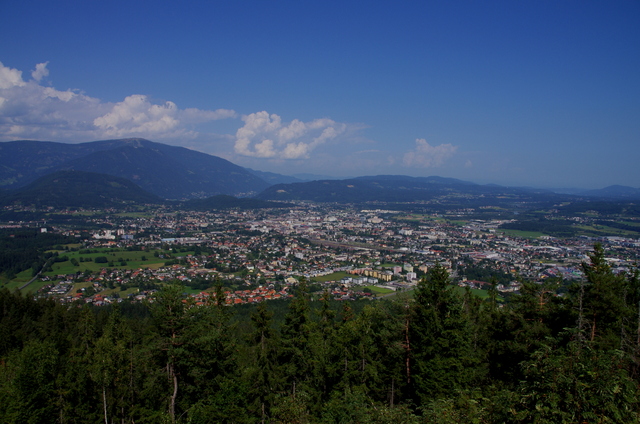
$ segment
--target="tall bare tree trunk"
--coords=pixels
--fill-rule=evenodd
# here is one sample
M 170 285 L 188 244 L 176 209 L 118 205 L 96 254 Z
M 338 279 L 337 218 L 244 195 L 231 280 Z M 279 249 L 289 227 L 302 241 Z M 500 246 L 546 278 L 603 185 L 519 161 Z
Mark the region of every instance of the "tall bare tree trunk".
M 409 385 L 411 381 L 410 360 L 410 355 L 411 347 L 410 349 L 409 330 L 409 319 L 407 318 L 405 322 L 405 342 L 404 347 L 406 351 L 406 370 L 407 382 Z
M 637 332 L 637 336 L 636 349 L 640 348 L 640 301 L 638 304 L 638 313 Z
M 393 407 L 394 405 L 395 387 L 395 378 L 392 378 L 391 384 L 390 403 L 390 407 Z
M 104 385 L 102 387 L 103 406 L 104 416 L 104 420 L 105 424 L 108 424 L 107 406 L 106 393 L 106 389 Z
M 170 379 L 172 379 L 173 385 L 173 392 L 170 398 L 169 413 L 171 417 L 171 423 L 175 424 L 175 406 L 178 393 L 178 381 L 177 376 L 174 369 L 173 364 L 168 364 L 168 368 Z

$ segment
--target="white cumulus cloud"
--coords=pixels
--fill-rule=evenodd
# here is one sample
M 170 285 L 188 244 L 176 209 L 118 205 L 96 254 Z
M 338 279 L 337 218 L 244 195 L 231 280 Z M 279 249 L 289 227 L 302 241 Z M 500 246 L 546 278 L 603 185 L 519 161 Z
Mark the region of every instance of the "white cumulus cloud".
M 308 158 L 314 149 L 330 140 L 335 139 L 347 131 L 347 125 L 326 118 L 305 122 L 295 119 L 288 123 L 283 123 L 280 116 L 262 111 L 243 116 L 244 126 L 238 129 L 236 133 L 235 152 L 239 155 L 262 158 L 293 159 L 301 159 Z
M 26 84 L 22 79 L 22 71 L 17 70 L 12 68 L 6 67 L 0 61 L 0 89 L 8 89 L 17 86 L 23 86 Z
M 122 102 L 110 103 L 84 95 L 76 90 L 61 91 L 49 86 L 43 86 L 40 82 L 49 75 L 48 62 L 36 64 L 35 70 L 31 72 L 32 79 L 28 81 L 23 80 L 22 71 L 5 66 L 0 62 L 0 142 L 24 138 L 44 140 L 57 140 L 69 142 L 93 140 L 118 137 L 175 138 L 193 138 L 199 135 L 194 125 L 222 119 L 236 117 L 236 112 L 227 109 L 203 110 L 193 108 L 181 109 L 174 103 L 169 101 L 162 103 L 152 102 L 147 96 L 138 94 L 127 96 Z
M 453 156 L 457 150 L 457 146 L 453 146 L 452 144 L 443 144 L 435 146 L 430 145 L 425 139 L 416 139 L 416 146 L 414 150 L 405 153 L 403 160 L 404 166 L 422 168 L 437 167 L 442 165 L 444 161 Z
M 43 62 L 45 63 L 40 63 L 36 65 L 36 69 L 31 74 L 33 79 L 38 82 L 42 80 L 42 78 L 46 77 L 49 75 L 49 71 L 47 68 L 47 66 L 49 62 Z
M 297 119 L 284 122 L 280 116 L 263 111 L 241 116 L 231 109 L 213 109 L 181 108 L 172 101 L 159 102 L 144 94 L 131 94 L 116 102 L 106 102 L 98 98 L 91 97 L 76 89 L 58 90 L 50 80 L 49 62 L 41 62 L 28 74 L 0 63 L 0 142 L 22 139 L 30 139 L 69 142 L 82 142 L 113 138 L 139 137 L 162 141 L 244 161 L 269 159 L 274 161 L 297 160 L 309 159 L 314 154 L 316 161 L 323 153 L 315 150 L 320 146 L 340 140 L 354 140 L 354 136 L 362 127 L 356 124 L 340 123 L 327 118 L 305 121 Z M 229 128 L 227 134 L 210 133 L 210 122 L 231 118 L 237 118 L 233 123 L 219 126 Z

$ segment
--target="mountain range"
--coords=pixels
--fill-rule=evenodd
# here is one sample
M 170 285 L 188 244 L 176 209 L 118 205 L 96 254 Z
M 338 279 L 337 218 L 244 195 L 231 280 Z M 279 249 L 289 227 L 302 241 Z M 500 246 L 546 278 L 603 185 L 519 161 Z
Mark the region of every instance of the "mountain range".
M 257 198 L 267 200 L 278 200 L 282 201 L 301 200 L 320 202 L 354 203 L 373 202 L 423 202 L 430 201 L 443 196 L 471 196 L 482 199 L 484 197 L 492 202 L 501 195 L 507 200 L 537 198 L 553 199 L 561 196 L 549 191 L 526 188 L 515 188 L 492 185 L 481 185 L 457 179 L 432 176 L 428 177 L 413 177 L 393 175 L 382 175 L 361 177 L 343 180 L 324 180 L 301 183 L 273 185 L 259 194 Z
M 267 188 L 270 184 L 246 169 L 221 158 L 181 147 L 171 146 L 142 139 L 121 139 L 72 144 L 26 140 L 0 143 L 0 188 L 13 189 L 22 187 L 42 176 L 61 170 L 74 170 L 106 174 L 128 179 L 150 193 L 165 199 L 179 199 L 202 198 L 223 194 L 238 196 L 246 196 L 257 193 Z
M 106 199 L 122 202 L 137 201 L 143 203 L 158 202 L 168 199 L 185 201 L 192 199 L 188 206 L 200 209 L 234 204 L 229 198 L 220 196 L 250 197 L 265 201 L 306 201 L 348 203 L 389 202 L 407 203 L 416 202 L 436 202 L 443 206 L 475 206 L 516 205 L 520 202 L 557 202 L 569 197 L 573 200 L 588 199 L 631 201 L 640 200 L 640 189 L 621 186 L 613 186 L 598 190 L 576 192 L 572 195 L 539 189 L 477 184 L 452 178 L 385 175 L 341 179 L 306 180 L 319 176 L 301 175 L 294 177 L 243 168 L 224 159 L 192 150 L 137 138 L 99 141 L 76 144 L 24 140 L 0 143 L 0 197 L 4 202 L 26 204 L 31 197 L 33 203 L 45 203 L 48 191 L 51 205 L 60 205 L 65 196 L 56 194 L 55 183 L 71 194 L 77 191 L 78 199 L 68 199 L 74 207 L 82 199 L 89 205 L 98 205 Z M 260 202 L 238 202 L 238 206 L 256 205 L 261 208 Z M 117 186 L 131 191 L 127 194 L 112 190 Z M 99 197 L 84 196 L 92 191 Z M 59 171 L 78 171 L 65 174 Z M 106 176 L 124 179 L 116 180 Z M 99 179 L 95 174 L 103 174 Z
M 14 205 L 63 208 L 74 207 L 96 207 L 100 208 L 128 204 L 157 204 L 163 202 L 160 198 L 145 191 L 137 185 L 127 179 L 110 175 L 79 171 L 58 171 L 39 178 L 18 190 L 0 193 L 0 205 Z
M 635 188 L 626 186 L 616 185 L 612 185 L 602 189 L 583 191 L 585 192 L 580 193 L 585 196 L 608 199 L 625 200 L 640 200 L 640 188 Z
M 228 195 L 217 195 L 201 199 L 192 199 L 184 201 L 168 201 L 146 191 L 127 179 L 110 175 L 81 171 L 70 170 L 68 171 L 57 171 L 39 178 L 25 186 L 15 190 L 7 191 L 0 191 L 0 206 L 17 206 L 42 208 L 46 207 L 61 208 L 105 208 L 130 205 L 159 204 L 178 206 L 187 210 L 198 210 L 202 211 L 232 209 L 253 209 L 287 207 L 291 207 L 291 204 L 261 200 L 252 198 L 239 198 Z

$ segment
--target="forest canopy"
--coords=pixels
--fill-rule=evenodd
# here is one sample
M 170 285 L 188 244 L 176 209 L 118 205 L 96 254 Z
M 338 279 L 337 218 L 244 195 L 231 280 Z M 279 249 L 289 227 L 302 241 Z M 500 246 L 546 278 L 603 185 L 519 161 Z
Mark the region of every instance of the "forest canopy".
M 572 284 L 568 292 L 558 297 L 559 281 L 528 282 L 502 306 L 494 292 L 485 300 L 454 288 L 444 267 L 432 267 L 413 293 L 395 299 L 354 303 L 333 301 L 326 295 L 312 302 L 305 282 L 299 283 L 290 302 L 265 302 L 241 308 L 226 307 L 221 286 L 204 307 L 191 303 L 178 283 L 165 286 L 149 304 L 122 304 L 111 307 L 69 306 L 0 289 L 0 421 L 8 423 L 143 423 L 212 423 L 217 422 L 270 423 L 478 423 L 639 422 L 640 284 L 638 273 L 615 275 L 605 261 L 603 248 L 597 244 L 583 268 L 585 279 Z

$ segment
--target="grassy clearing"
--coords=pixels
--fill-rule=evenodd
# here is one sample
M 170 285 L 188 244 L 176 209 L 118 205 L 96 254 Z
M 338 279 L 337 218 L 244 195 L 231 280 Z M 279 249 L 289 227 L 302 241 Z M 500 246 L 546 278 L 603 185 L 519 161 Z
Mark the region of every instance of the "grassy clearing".
M 118 293 L 117 294 L 121 297 L 119 298 L 124 298 L 128 297 L 129 294 L 136 294 L 140 291 L 137 287 L 129 288 L 123 291 L 118 287 L 116 287 L 112 289 L 104 289 L 106 290 L 100 292 L 100 294 L 107 296 Z
M 336 272 L 324 276 L 320 276 L 311 278 L 311 281 L 318 282 L 340 281 L 342 278 L 349 277 L 353 277 L 353 275 L 345 272 Z
M 63 245 L 67 250 L 76 249 L 78 249 L 82 247 L 82 244 L 76 243 L 74 244 L 69 244 Z M 65 250 L 62 251 L 58 250 L 56 251 L 60 252 L 64 252 Z M 53 250 L 51 251 L 55 251 L 57 250 Z
M 464 225 L 468 224 L 469 221 L 463 220 L 447 220 L 448 223 L 452 225 L 460 226 L 464 226 Z
M 639 227 L 640 227 L 640 222 L 634 221 L 619 221 L 619 223 L 630 226 Z
M 205 290 L 201 289 L 197 289 L 186 286 L 184 288 L 184 292 L 190 295 L 194 294 L 198 294 L 202 292 L 210 289 L 211 287 Z
M 58 251 L 59 256 L 66 256 L 68 260 L 52 264 L 52 271 L 44 274 L 50 276 L 88 271 L 94 273 L 99 271 L 104 268 L 117 269 L 136 269 L 143 268 L 158 269 L 171 259 L 154 256 L 154 252 L 136 251 L 125 251 L 106 249 L 102 249 L 92 253 L 82 253 L 79 251 Z M 182 257 L 192 255 L 193 251 L 187 252 L 168 252 L 156 251 L 160 255 L 171 255 L 174 257 Z M 104 257 L 109 261 L 106 263 L 96 263 L 95 259 L 99 257 Z M 74 259 L 78 262 L 78 266 L 71 264 Z
M 373 293 L 377 295 L 382 295 L 392 293 L 394 293 L 394 290 L 389 289 L 381 287 L 371 285 L 369 286 L 364 286 L 363 289 L 368 289 Z
M 36 280 L 20 291 L 24 294 L 29 293 L 35 293 L 43 287 L 52 283 L 53 282 L 47 281 Z
M 427 215 L 414 214 L 410 214 L 410 215 L 397 216 L 393 219 L 400 221 L 419 222 L 429 218 L 428 217 Z
M 638 233 L 634 231 L 630 231 L 611 227 L 600 225 L 595 225 L 589 226 L 585 225 L 576 226 L 580 231 L 578 232 L 585 234 L 585 235 L 614 236 L 633 237 L 637 237 Z
M 153 217 L 153 214 L 149 212 L 123 212 L 115 214 L 115 216 L 121 217 L 136 218 L 149 218 Z
M 404 297 L 413 298 L 415 289 L 414 288 L 410 288 L 405 290 L 397 291 L 384 295 L 384 299 L 391 300 L 393 300 L 399 297 L 402 298 Z
M 526 231 L 506 229 L 498 229 L 497 231 L 502 233 L 508 236 L 512 236 L 517 237 L 531 239 L 536 239 L 542 236 L 545 236 L 545 234 L 540 232 L 530 231 Z
M 11 291 L 17 289 L 29 281 L 32 277 L 32 272 L 30 268 L 17 274 L 15 278 L 8 282 L 3 286 Z
M 432 215 L 422 214 L 407 214 L 405 215 L 397 216 L 393 219 L 400 221 L 417 222 L 428 221 L 432 221 L 443 222 L 447 219 L 440 217 L 436 217 Z
M 67 261 L 56 262 L 51 265 L 52 270 L 41 275 L 51 277 L 52 281 L 59 275 L 73 274 L 80 272 L 96 273 L 105 268 L 114 269 L 157 269 L 163 267 L 167 261 L 180 257 L 185 257 L 194 253 L 193 251 L 181 252 L 155 250 L 147 252 L 143 251 L 129 251 L 117 249 L 92 249 L 92 253 L 85 253 L 81 250 L 71 250 L 81 247 L 77 244 L 65 245 L 69 250 L 49 250 L 49 252 L 57 252 L 60 257 L 67 256 Z M 32 278 L 32 269 L 27 269 L 17 274 L 12 280 L 1 282 L 0 287 L 5 287 L 10 290 L 14 290 L 22 286 Z M 34 287 L 38 288 L 51 283 L 38 280 L 28 286 L 24 291 L 34 291 Z M 108 262 L 104 263 L 95 263 L 96 257 L 105 257 Z M 154 256 L 154 253 L 166 256 L 171 256 L 171 258 L 162 258 Z M 73 265 L 72 260 L 78 261 L 78 265 Z
M 396 297 L 400 297 L 407 296 L 411 298 L 414 296 L 415 289 L 414 288 L 407 290 L 394 292 L 384 297 L 390 300 Z M 475 289 L 470 289 L 472 294 L 484 300 L 489 298 L 489 293 L 487 290 Z M 465 288 L 456 285 L 452 288 L 463 296 L 465 292 Z M 500 303 L 504 302 L 504 298 L 498 295 L 496 300 Z

